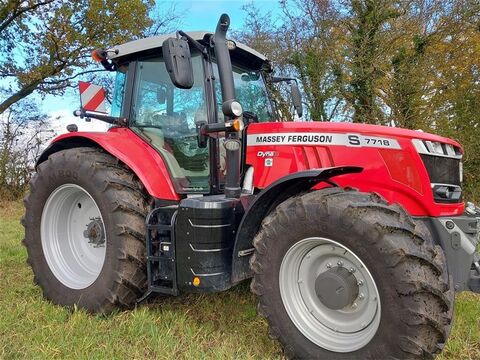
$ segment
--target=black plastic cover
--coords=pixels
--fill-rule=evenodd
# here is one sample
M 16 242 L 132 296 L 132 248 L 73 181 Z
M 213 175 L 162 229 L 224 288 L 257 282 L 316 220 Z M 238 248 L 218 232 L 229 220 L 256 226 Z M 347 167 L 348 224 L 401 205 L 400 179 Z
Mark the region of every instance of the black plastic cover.
M 192 198 L 188 198 L 181 201 L 176 220 L 176 231 L 177 279 L 178 286 L 182 291 L 193 292 L 213 292 L 226 290 L 231 286 L 232 252 L 238 225 L 244 209 L 238 199 L 226 199 L 224 195 L 215 195 Z M 198 276 L 200 283 L 195 285 L 193 280 Z

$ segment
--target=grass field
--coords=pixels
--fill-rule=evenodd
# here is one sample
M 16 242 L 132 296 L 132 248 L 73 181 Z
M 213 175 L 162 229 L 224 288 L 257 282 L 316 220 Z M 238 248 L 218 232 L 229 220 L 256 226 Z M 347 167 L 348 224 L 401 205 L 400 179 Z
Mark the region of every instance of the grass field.
M 199 296 L 181 296 L 177 298 L 157 298 L 154 303 L 143 305 L 132 311 L 120 312 L 106 317 L 90 315 L 80 310 L 70 310 L 53 305 L 42 299 L 40 289 L 32 284 L 32 273 L 25 263 L 26 253 L 21 243 L 24 231 L 18 222 L 23 209 L 20 203 L 0 203 L 0 359 L 66 358 L 191 359 L 282 359 L 280 347 L 268 338 L 266 323 L 255 314 L 256 301 L 246 283 L 225 293 Z M 465 292 L 459 296 L 456 305 L 456 319 L 452 336 L 440 359 L 480 359 L 480 297 Z

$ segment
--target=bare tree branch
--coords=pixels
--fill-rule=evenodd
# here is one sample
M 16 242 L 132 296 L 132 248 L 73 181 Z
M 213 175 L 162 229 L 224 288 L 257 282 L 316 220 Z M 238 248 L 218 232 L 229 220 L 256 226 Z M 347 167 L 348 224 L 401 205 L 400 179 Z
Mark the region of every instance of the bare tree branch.
M 35 3 L 30 6 L 22 7 L 15 7 L 13 12 L 10 13 L 9 17 L 7 12 L 6 16 L 2 19 L 0 19 L 0 33 L 6 29 L 11 23 L 23 15 L 28 12 L 30 12 L 40 7 L 51 3 L 56 0 L 46 0 L 46 1 Z

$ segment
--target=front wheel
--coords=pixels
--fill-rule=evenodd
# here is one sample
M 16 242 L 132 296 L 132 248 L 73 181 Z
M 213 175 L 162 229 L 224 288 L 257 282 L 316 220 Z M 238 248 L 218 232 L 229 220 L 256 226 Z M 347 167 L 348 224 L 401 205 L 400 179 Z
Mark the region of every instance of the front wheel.
M 290 199 L 279 205 L 264 221 L 254 241 L 256 251 L 251 260 L 254 277 L 251 288 L 259 297 L 259 313 L 267 318 L 271 335 L 282 343 L 288 358 L 313 359 L 421 359 L 435 355 L 441 349 L 449 334 L 453 311 L 454 294 L 442 249 L 434 245 L 428 232 L 414 222 L 402 208 L 396 205 L 390 206 L 377 195 L 331 188 L 304 194 Z
M 92 312 L 107 313 L 118 307 L 131 307 L 146 288 L 144 221 L 148 208 L 147 199 L 140 183 L 132 173 L 112 156 L 94 148 L 75 148 L 54 153 L 44 162 L 40 164 L 30 183 L 30 191 L 25 200 L 26 213 L 22 222 L 25 227 L 25 244 L 28 254 L 28 261 L 34 271 L 34 281 L 42 288 L 44 296 L 56 304 L 80 307 Z

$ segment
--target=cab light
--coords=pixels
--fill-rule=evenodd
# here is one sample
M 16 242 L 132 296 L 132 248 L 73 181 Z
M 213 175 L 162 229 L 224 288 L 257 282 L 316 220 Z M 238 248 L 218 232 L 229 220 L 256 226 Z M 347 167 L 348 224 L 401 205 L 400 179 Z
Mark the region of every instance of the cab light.
M 222 105 L 222 111 L 224 115 L 233 117 L 237 118 L 239 117 L 243 114 L 243 110 L 241 104 L 237 101 L 233 99 L 225 101 Z
M 102 49 L 96 49 L 92 51 L 91 56 L 92 54 L 92 59 L 97 62 L 101 62 L 105 60 L 106 60 L 106 52 Z
M 243 121 L 239 119 L 235 119 L 232 123 L 232 127 L 235 131 L 239 132 L 243 130 L 244 129 L 244 125 Z
M 226 150 L 231 151 L 236 151 L 240 150 L 241 144 L 239 140 L 235 139 L 228 139 L 224 142 L 224 146 Z
M 235 41 L 231 40 L 226 40 L 226 43 L 228 50 L 232 51 L 236 49 L 237 46 L 236 45 Z

